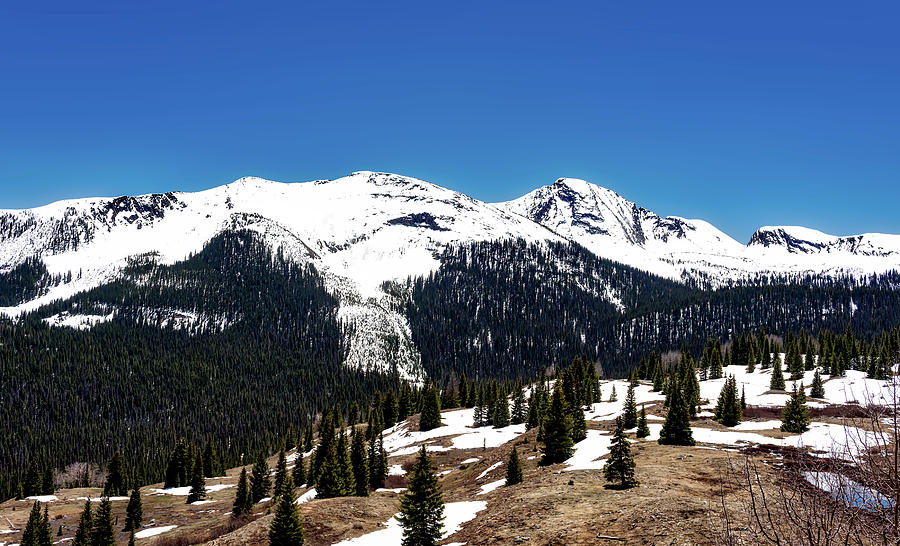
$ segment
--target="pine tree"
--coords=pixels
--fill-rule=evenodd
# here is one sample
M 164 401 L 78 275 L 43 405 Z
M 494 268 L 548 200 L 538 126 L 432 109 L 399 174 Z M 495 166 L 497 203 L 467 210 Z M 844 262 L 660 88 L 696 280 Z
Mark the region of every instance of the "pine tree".
M 213 478 L 224 474 L 224 469 L 220 460 L 214 444 L 211 440 L 206 443 L 206 445 L 203 456 L 204 468 L 204 476 L 207 478 Z M 289 435 L 292 439 L 293 435 L 293 425 L 291 425 Z M 289 440 L 293 443 L 293 439 Z
M 355 485 L 346 445 L 345 435 L 341 431 L 337 442 L 331 442 L 328 453 L 325 458 L 316 488 L 317 498 L 329 498 L 345 496 L 352 496 L 355 492 Z
M 580 404 L 576 403 L 569 406 L 572 418 L 572 430 L 571 437 L 573 443 L 577 443 L 583 440 L 587 437 L 587 426 L 584 412 Z
M 609 402 L 616 402 L 617 400 L 617 395 L 616 391 L 615 384 L 613 384 L 610 395 Z
M 386 461 L 382 461 L 383 450 L 379 446 L 379 442 L 384 442 L 381 436 L 378 441 L 374 440 L 370 441 L 368 452 L 369 476 L 369 484 L 371 489 L 378 489 L 384 487 L 384 481 L 386 478 L 386 472 L 382 470 L 386 466 Z
M 740 406 L 742 411 L 747 408 L 746 403 L 745 390 L 745 386 L 742 385 L 742 389 L 740 402 Z
M 352 496 L 356 493 L 356 488 L 353 465 L 350 456 L 350 451 L 348 443 L 348 436 L 345 434 L 341 424 L 340 435 L 337 447 L 337 453 L 339 460 L 339 470 L 341 474 L 341 482 L 343 485 L 342 496 Z
M 119 451 L 116 451 L 113 456 L 108 466 L 108 471 L 107 480 L 102 493 L 107 496 L 123 496 L 128 494 L 124 476 L 125 474 L 121 456 Z
M 770 383 L 770 390 L 785 390 L 786 385 L 782 371 L 781 360 L 777 353 L 773 363 L 772 373 Z
M 505 485 L 510 486 L 523 482 L 523 474 L 519 458 L 515 447 L 514 445 L 507 460 L 506 479 Z
M 20 542 L 20 546 L 48 546 L 52 542 L 49 525 L 49 518 L 45 518 L 41 510 L 41 504 L 35 500 Z
M 436 388 L 430 388 L 425 395 L 425 403 L 420 418 L 419 431 L 428 431 L 437 428 L 441 426 L 441 412 L 439 394 Z
M 126 510 L 125 531 L 139 529 L 143 519 L 142 506 L 142 502 L 139 489 L 136 486 L 132 491 Z
M 232 512 L 233 516 L 237 517 L 245 513 L 249 513 L 252 507 L 252 500 L 249 488 L 246 468 L 242 468 L 236 490 L 236 496 L 233 504 L 233 508 Z
M 646 414 L 645 407 L 643 404 L 638 421 L 636 435 L 637 438 L 644 438 L 650 436 L 650 430 L 648 424 Z
M 188 467 L 189 463 L 186 443 L 182 440 L 178 440 L 167 467 L 164 488 L 174 488 L 186 486 L 187 484 Z
M 303 529 L 296 503 L 294 492 L 294 484 L 291 476 L 287 475 L 282 487 L 283 493 L 279 496 L 275 511 L 275 515 L 269 528 L 269 538 L 271 546 L 301 546 L 304 542 Z
M 38 461 L 36 457 L 30 456 L 23 487 L 23 496 L 28 497 L 40 495 L 43 487 L 43 483 L 42 476 Z
M 288 475 L 287 464 L 285 451 L 282 449 L 279 453 L 279 457 L 275 467 L 274 490 L 273 498 L 277 498 L 283 494 L 286 481 Z
M 466 408 L 470 407 L 469 404 L 469 387 L 467 379 L 465 372 L 463 372 L 460 377 L 459 390 L 459 402 L 461 407 Z
M 298 452 L 295 462 L 295 466 L 292 473 L 292 477 L 295 484 L 299 487 L 307 483 L 307 475 L 305 461 L 302 453 Z
M 548 465 L 562 462 L 571 456 L 573 443 L 572 436 L 572 418 L 558 381 L 554 387 L 552 398 L 548 412 L 544 419 L 542 427 L 542 440 L 545 445 L 540 465 Z
M 606 481 L 611 482 L 615 488 L 622 489 L 632 488 L 640 483 L 635 478 L 635 465 L 628 440 L 625 436 L 623 419 L 619 416 L 616 420 L 616 427 L 610 449 L 610 454 L 609 458 L 603 467 L 603 471 Z
M 369 476 L 368 463 L 366 453 L 366 448 L 364 435 L 356 428 L 354 428 L 350 457 L 353 470 L 355 485 L 355 495 L 361 497 L 368 496 Z
M 250 493 L 251 505 L 256 503 L 268 496 L 271 486 L 270 470 L 261 452 L 252 468 L 250 479 Z
M 665 445 L 685 445 L 690 446 L 695 445 L 690 426 L 690 412 L 687 406 L 688 402 L 679 383 L 675 380 L 669 384 L 670 398 L 670 403 L 668 412 L 660 434 L 659 443 Z
M 633 382 L 629 384 L 624 404 L 622 416 L 623 425 L 627 429 L 634 428 L 637 424 L 637 411 L 635 399 L 635 390 Z
M 824 398 L 825 394 L 824 385 L 820 374 L 818 368 L 815 372 L 811 386 L 810 397 L 815 398 Z
M 802 384 L 800 385 L 799 390 L 795 382 L 791 397 L 783 410 L 781 431 L 800 434 L 808 430 L 810 422 L 810 413 L 806 403 L 806 398 Z
M 91 534 L 93 526 L 93 521 L 91 507 L 91 502 L 88 498 L 85 503 L 73 541 L 73 546 L 90 546 L 91 542 Z
M 736 380 L 734 376 L 729 376 L 726 380 L 724 385 L 720 393 L 715 409 L 715 419 L 723 425 L 729 427 L 735 426 L 741 421 L 742 415 L 741 407 L 737 395 Z
M 131 528 L 129 536 L 128 546 L 135 546 L 136 544 L 135 530 Z
M 42 479 L 42 488 L 41 495 L 51 495 L 55 492 L 54 473 L 53 465 L 48 463 L 44 467 Z
M 308 453 L 313 450 L 313 432 L 312 423 L 308 423 L 304 436 L 303 452 Z
M 528 407 L 528 414 L 526 427 L 527 431 L 537 427 L 540 425 L 540 405 L 538 396 L 535 391 L 536 391 L 538 387 L 533 388 L 529 398 Z
M 400 514 L 398 518 L 403 529 L 402 546 L 434 546 L 440 541 L 443 524 L 443 515 L 444 509 L 441 488 L 424 446 L 422 446 L 409 478 L 408 489 L 400 498 Z
M 91 534 L 91 546 L 115 546 L 115 532 L 113 528 L 112 507 L 108 497 L 104 496 L 101 501 L 96 514 L 93 520 L 93 528 Z
M 205 499 L 207 494 L 205 484 L 203 460 L 202 455 L 198 452 L 195 459 L 195 462 L 192 474 L 190 488 L 186 501 L 187 505 Z
M 493 413 L 493 417 L 492 419 L 494 428 L 500 428 L 508 426 L 510 422 L 510 417 L 508 401 L 505 396 L 500 396 L 497 400 Z
M 513 405 L 511 415 L 511 424 L 516 425 L 524 423 L 528 417 L 529 409 L 526 403 L 523 389 L 519 388 L 513 398 Z

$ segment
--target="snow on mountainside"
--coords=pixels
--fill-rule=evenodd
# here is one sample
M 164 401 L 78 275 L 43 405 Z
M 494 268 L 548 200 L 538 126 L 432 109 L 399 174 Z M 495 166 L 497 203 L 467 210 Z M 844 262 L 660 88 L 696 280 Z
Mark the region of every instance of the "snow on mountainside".
M 596 254 L 665 277 L 683 280 L 751 279 L 761 274 L 804 273 L 835 275 L 876 273 L 900 268 L 900 236 L 871 234 L 849 237 L 835 237 L 801 227 L 762 227 L 745 247 L 705 221 L 658 216 L 611 191 L 581 180 L 563 178 L 511 202 L 489 204 L 421 180 L 388 173 L 358 172 L 339 179 L 297 183 L 280 183 L 252 177 L 196 193 L 174 192 L 142 196 L 67 200 L 28 210 L 0 210 L 0 275 L 38 256 L 56 282 L 33 299 L 0 310 L 0 314 L 14 316 L 115 280 L 135 256 L 149 256 L 160 264 L 173 264 L 200 250 L 212 238 L 225 230 L 253 230 L 273 249 L 300 263 L 312 262 L 323 275 L 326 287 L 341 300 L 339 315 L 352 332 L 347 365 L 358 367 L 396 365 L 406 378 L 422 377 L 422 369 L 406 319 L 399 311 L 401 295 L 382 292 L 384 281 L 424 275 L 440 267 L 439 255 L 451 244 L 514 238 L 533 243 L 574 240 Z M 47 320 L 52 324 L 88 328 L 100 321 L 93 318 L 83 319 L 76 313 Z M 210 317 L 183 317 L 177 323 L 214 320 Z M 614 292 L 607 299 L 621 306 Z M 147 310 L 151 314 L 168 310 Z
M 561 239 L 547 229 L 529 220 L 464 195 L 420 180 L 386 173 L 360 172 L 332 181 L 282 183 L 247 177 L 230 184 L 197 193 L 171 193 L 130 197 L 66 200 L 35 209 L 0 211 L 0 274 L 35 256 L 41 257 L 51 275 L 71 275 L 72 280 L 53 287 L 36 299 L 8 308 L 0 308 L 0 314 L 16 315 L 113 280 L 134 255 L 153 255 L 160 264 L 172 264 L 202 249 L 203 245 L 222 230 L 249 229 L 258 232 L 271 247 L 300 262 L 311 261 L 325 276 L 326 285 L 341 301 L 340 318 L 352 326 L 348 364 L 361 367 L 388 361 L 401 363 L 401 374 L 410 377 L 422 374 L 406 321 L 380 287 L 384 281 L 428 274 L 440 265 L 438 256 L 449 244 L 520 237 L 532 242 Z M 383 351 L 392 351 L 391 358 L 385 358 Z
M 875 234 L 841 237 L 831 236 L 808 228 L 792 227 L 765 227 L 757 231 L 745 247 L 707 222 L 676 217 L 662 217 L 631 202 L 612 191 L 582 180 L 562 178 L 551 185 L 537 189 L 516 200 L 497 204 L 502 208 L 533 220 L 561 235 L 579 243 L 598 255 L 669 278 L 687 280 L 703 275 L 715 280 L 750 279 L 762 274 L 790 274 L 859 275 L 879 273 L 900 268 L 900 236 Z

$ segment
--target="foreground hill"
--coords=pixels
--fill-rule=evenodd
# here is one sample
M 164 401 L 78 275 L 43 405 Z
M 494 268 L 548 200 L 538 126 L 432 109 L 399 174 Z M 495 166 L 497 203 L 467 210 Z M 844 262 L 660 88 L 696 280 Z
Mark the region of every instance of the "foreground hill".
M 455 409 L 442 412 L 442 427 L 419 433 L 417 414 L 384 432 L 384 445 L 389 455 L 389 475 L 385 487 L 367 497 L 315 499 L 315 488 L 299 487 L 298 497 L 308 544 L 397 544 L 400 530 L 392 518 L 417 449 L 424 444 L 435 462 L 446 501 L 445 543 L 490 544 L 506 543 L 551 544 L 596 543 L 598 535 L 627 539 L 632 544 L 684 543 L 713 544 L 720 530 L 720 505 L 725 469 L 741 464 L 745 458 L 760 462 L 760 480 L 769 487 L 798 474 L 781 463 L 802 453 L 823 465 L 881 446 L 881 437 L 870 431 L 862 420 L 843 417 L 857 415 L 861 405 L 890 403 L 896 391 L 891 380 L 866 379 L 865 374 L 850 369 L 845 377 L 825 377 L 825 398 L 810 400 L 813 416 L 809 431 L 801 434 L 780 432 L 778 415 L 789 394 L 768 389 L 772 369 L 749 372 L 741 366 L 730 366 L 724 372 L 737 378 L 738 388 L 746 394 L 748 416 L 738 427 L 726 428 L 709 418 L 724 379 L 700 381 L 702 412 L 691 422 L 696 447 L 660 446 L 656 441 L 666 412 L 662 406 L 664 396 L 642 382 L 635 389 L 635 401 L 647 410 L 651 436 L 638 440 L 630 433 L 640 486 L 623 491 L 605 489 L 601 470 L 609 451 L 613 421 L 623 410 L 628 381 L 600 381 L 601 402 L 586 407 L 587 438 L 576 444 L 572 457 L 560 464 L 540 468 L 537 431 L 518 424 L 498 428 L 473 426 L 474 409 Z M 230 514 L 239 468 L 231 468 L 224 476 L 207 480 L 208 500 L 185 505 L 188 488 L 163 489 L 161 483 L 143 487 L 144 525 L 137 535 L 139 544 L 267 544 L 266 530 L 272 519 L 268 500 L 255 505 L 248 520 L 232 521 Z M 58 490 L 54 495 L 0 504 L 0 517 L 9 524 L 0 529 L 0 545 L 16 543 L 33 500 L 48 503 L 54 532 L 64 539 L 73 535 L 85 499 L 99 500 L 99 489 Z M 525 471 L 523 484 L 503 486 L 507 456 L 512 448 L 518 450 Z M 732 488 L 723 499 L 728 506 L 739 505 L 743 492 Z M 127 498 L 112 498 L 114 514 L 122 521 Z M 287 456 L 292 467 L 300 456 L 309 461 L 312 454 L 293 451 Z M 619 393 L 618 401 L 607 401 L 614 389 Z M 804 383 L 812 383 L 812 371 L 805 373 Z

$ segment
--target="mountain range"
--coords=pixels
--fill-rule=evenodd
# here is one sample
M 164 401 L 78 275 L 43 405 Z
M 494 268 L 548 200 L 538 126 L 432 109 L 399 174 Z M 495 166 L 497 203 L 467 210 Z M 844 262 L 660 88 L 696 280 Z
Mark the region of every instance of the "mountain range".
M 15 317 L 117 280 L 137 261 L 167 266 L 186 260 L 219 234 L 243 230 L 255 233 L 272 251 L 298 264 L 311 264 L 322 276 L 326 289 L 340 301 L 339 318 L 348 331 L 347 365 L 359 368 L 383 368 L 387 353 L 406 379 L 422 375 L 401 298 L 385 284 L 431 275 L 439 269 L 447 249 L 483 241 L 521 241 L 538 247 L 575 243 L 594 255 L 670 280 L 711 288 L 733 283 L 760 282 L 764 279 L 863 277 L 900 269 L 900 235 L 869 234 L 838 237 L 807 228 L 787 226 L 759 228 L 745 246 L 705 221 L 656 215 L 612 191 L 579 179 L 563 178 L 512 201 L 490 204 L 428 182 L 400 175 L 364 171 L 337 179 L 284 184 L 251 177 L 205 191 L 66 200 L 33 209 L 0 211 L 0 275 L 9 275 L 25 264 L 39 264 L 38 287 L 28 287 L 0 302 L 0 315 Z M 68 309 L 43 318 L 51 324 L 85 329 L 116 317 L 115 305 L 104 305 L 102 313 Z M 196 310 L 170 308 L 152 310 L 160 325 L 188 328 L 201 322 L 225 324 L 221 318 L 199 317 Z M 616 290 L 607 285 L 604 298 L 624 310 Z

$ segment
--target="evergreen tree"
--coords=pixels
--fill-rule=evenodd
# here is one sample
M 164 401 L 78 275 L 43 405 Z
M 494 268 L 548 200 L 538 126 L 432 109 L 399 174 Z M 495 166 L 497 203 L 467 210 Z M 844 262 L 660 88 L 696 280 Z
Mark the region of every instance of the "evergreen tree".
M 650 436 L 650 430 L 648 424 L 646 414 L 645 407 L 643 404 L 638 421 L 636 435 L 637 438 L 644 438 Z
M 466 408 L 470 407 L 469 402 L 469 387 L 467 379 L 465 372 L 463 372 L 460 377 L 459 392 L 459 402 L 461 407 Z
M 820 374 L 818 368 L 815 372 L 811 386 L 810 397 L 815 398 L 824 398 L 825 394 L 824 385 Z
M 55 492 L 54 473 L 53 465 L 48 463 L 44 467 L 42 479 L 42 495 L 51 495 Z
M 515 446 L 513 446 L 507 461 L 506 478 L 505 485 L 509 486 L 523 482 L 523 473 L 520 461 Z
M 32 455 L 29 459 L 23 487 L 23 496 L 28 497 L 40 495 L 43 487 L 42 475 L 37 458 Z
M 544 444 L 543 454 L 540 463 L 542 465 L 548 465 L 562 462 L 571 456 L 573 443 L 572 438 L 572 418 L 558 381 L 554 387 L 551 403 L 542 425 L 542 440 Z
M 272 485 L 270 475 L 270 470 L 262 454 L 260 452 L 251 470 L 250 483 L 250 501 L 251 505 L 255 504 L 268 495 Z
M 354 428 L 350 457 L 353 471 L 355 486 L 355 495 L 361 497 L 368 496 L 369 476 L 368 462 L 366 454 L 366 448 L 364 435 L 356 428 Z
M 400 498 L 400 514 L 398 518 L 403 529 L 403 535 L 402 546 L 435 546 L 440 541 L 443 524 L 444 507 L 441 488 L 426 451 L 423 445 L 410 474 L 408 489 Z
M 88 498 L 85 503 L 73 541 L 73 546 L 90 546 L 91 542 L 91 536 L 93 524 L 91 501 Z
M 746 407 L 745 387 L 742 384 L 742 389 L 740 403 L 741 410 L 743 411 Z
M 93 521 L 93 528 L 91 534 L 91 546 L 115 546 L 115 533 L 113 526 L 112 507 L 108 497 L 104 496 L 100 503 Z
M 398 416 L 398 405 L 396 397 L 392 390 L 388 390 L 383 399 L 382 406 L 382 415 L 384 427 L 388 428 L 392 427 L 396 424 Z
M 800 385 L 799 390 L 795 382 L 791 397 L 783 410 L 781 431 L 800 434 L 808 430 L 810 422 L 810 413 L 806 403 L 806 398 L 802 384 Z
M 625 400 L 622 417 L 623 425 L 626 429 L 634 428 L 637 424 L 637 411 L 635 399 L 635 389 L 633 383 L 629 383 Z
M 341 474 L 340 480 L 343 484 L 342 496 L 353 496 L 356 491 L 356 487 L 354 474 L 354 470 L 350 456 L 350 447 L 348 444 L 348 435 L 344 433 L 343 428 L 341 428 L 339 440 L 337 446 L 337 453 L 339 460 L 339 470 Z
M 312 423 L 308 423 L 304 436 L 303 452 L 308 453 L 313 450 L 313 430 Z
M 269 528 L 269 540 L 271 546 L 301 546 L 304 542 L 303 529 L 296 503 L 294 492 L 294 484 L 291 476 L 287 475 L 282 488 L 283 492 L 278 499 L 275 510 L 275 515 Z
M 615 385 L 614 383 L 612 386 L 609 402 L 616 402 L 617 400 L 617 395 Z
M 571 437 L 573 443 L 577 443 L 583 440 L 587 437 L 587 426 L 584 412 L 580 404 L 577 403 L 569 406 L 572 418 L 572 430 Z
M 218 455 L 218 453 L 212 440 L 211 440 L 206 443 L 206 445 L 203 456 L 204 470 L 204 476 L 207 478 L 213 478 L 224 474 L 224 469 Z M 293 427 L 291 424 L 289 435 L 292 438 L 293 436 Z M 291 439 L 291 443 L 293 443 L 293 439 Z
M 538 387 L 533 388 L 529 398 L 528 407 L 528 415 L 525 429 L 530 430 L 539 426 L 540 424 L 540 405 L 538 396 L 535 391 L 536 391 Z
M 436 388 L 430 388 L 425 395 L 425 403 L 420 418 L 419 431 L 428 431 L 441 426 L 440 401 L 438 392 Z
M 382 471 L 385 467 L 386 461 L 382 461 L 383 450 L 379 448 L 379 442 L 384 440 L 380 437 L 378 441 L 374 440 L 370 441 L 368 448 L 369 484 L 371 489 L 378 489 L 384 487 L 384 481 L 386 478 L 386 471 Z
M 286 452 L 282 449 L 279 453 L 279 457 L 276 465 L 274 483 L 274 492 L 273 496 L 276 498 L 284 493 L 284 487 L 288 474 L 286 456 Z
M 107 480 L 103 490 L 104 496 L 124 496 L 128 494 L 124 476 L 125 472 L 120 452 L 117 450 L 114 454 L 108 466 Z
M 494 408 L 492 421 L 495 428 L 500 428 L 508 426 L 510 422 L 510 418 L 509 407 L 507 399 L 505 396 L 500 396 L 497 400 Z
M 252 501 L 250 489 L 248 483 L 246 468 L 242 468 L 236 490 L 236 496 L 233 504 L 233 508 L 232 512 L 233 516 L 237 517 L 245 513 L 249 513 L 252 507 Z
M 135 546 L 136 544 L 135 530 L 131 528 L 129 536 L 128 546 Z
M 715 408 L 715 419 L 723 425 L 729 427 L 735 426 L 741 421 L 742 415 L 741 407 L 737 395 L 736 380 L 734 376 L 728 376 L 718 398 Z
M 182 487 L 187 485 L 188 465 L 189 463 L 186 443 L 182 440 L 178 440 L 167 467 L 165 478 L 164 488 L 173 488 Z
M 307 475 L 305 461 L 302 453 L 298 452 L 293 471 L 292 476 L 294 483 L 299 487 L 307 483 Z
M 355 485 L 351 466 L 346 446 L 345 435 L 341 431 L 337 443 L 331 441 L 329 451 L 322 466 L 322 470 L 317 482 L 317 498 L 329 498 L 345 496 L 352 496 L 355 492 Z
M 685 445 L 690 446 L 695 445 L 690 426 L 690 413 L 684 393 L 679 383 L 675 380 L 669 384 L 670 399 L 670 403 L 667 415 L 660 434 L 659 443 L 665 445 Z
M 40 503 L 35 500 L 19 546 L 48 546 L 52 543 L 49 520 L 42 512 Z
M 203 460 L 202 455 L 198 452 L 196 455 L 195 462 L 192 474 L 189 493 L 185 502 L 188 504 L 205 499 L 207 494 L 205 484 Z
M 780 355 L 776 354 L 773 364 L 770 385 L 770 390 L 785 390 L 785 382 L 782 370 Z
M 525 423 L 528 417 L 530 409 L 526 403 L 524 394 L 524 390 L 519 388 L 513 398 L 513 405 L 511 415 L 511 423 L 515 425 Z
M 132 491 L 126 509 L 125 531 L 139 529 L 143 520 L 142 503 L 139 489 L 136 486 Z
M 606 481 L 613 483 L 615 488 L 624 489 L 633 487 L 639 484 L 635 477 L 635 465 L 628 440 L 625 436 L 623 419 L 617 416 L 616 423 L 616 427 L 610 449 L 610 455 L 602 470 Z

